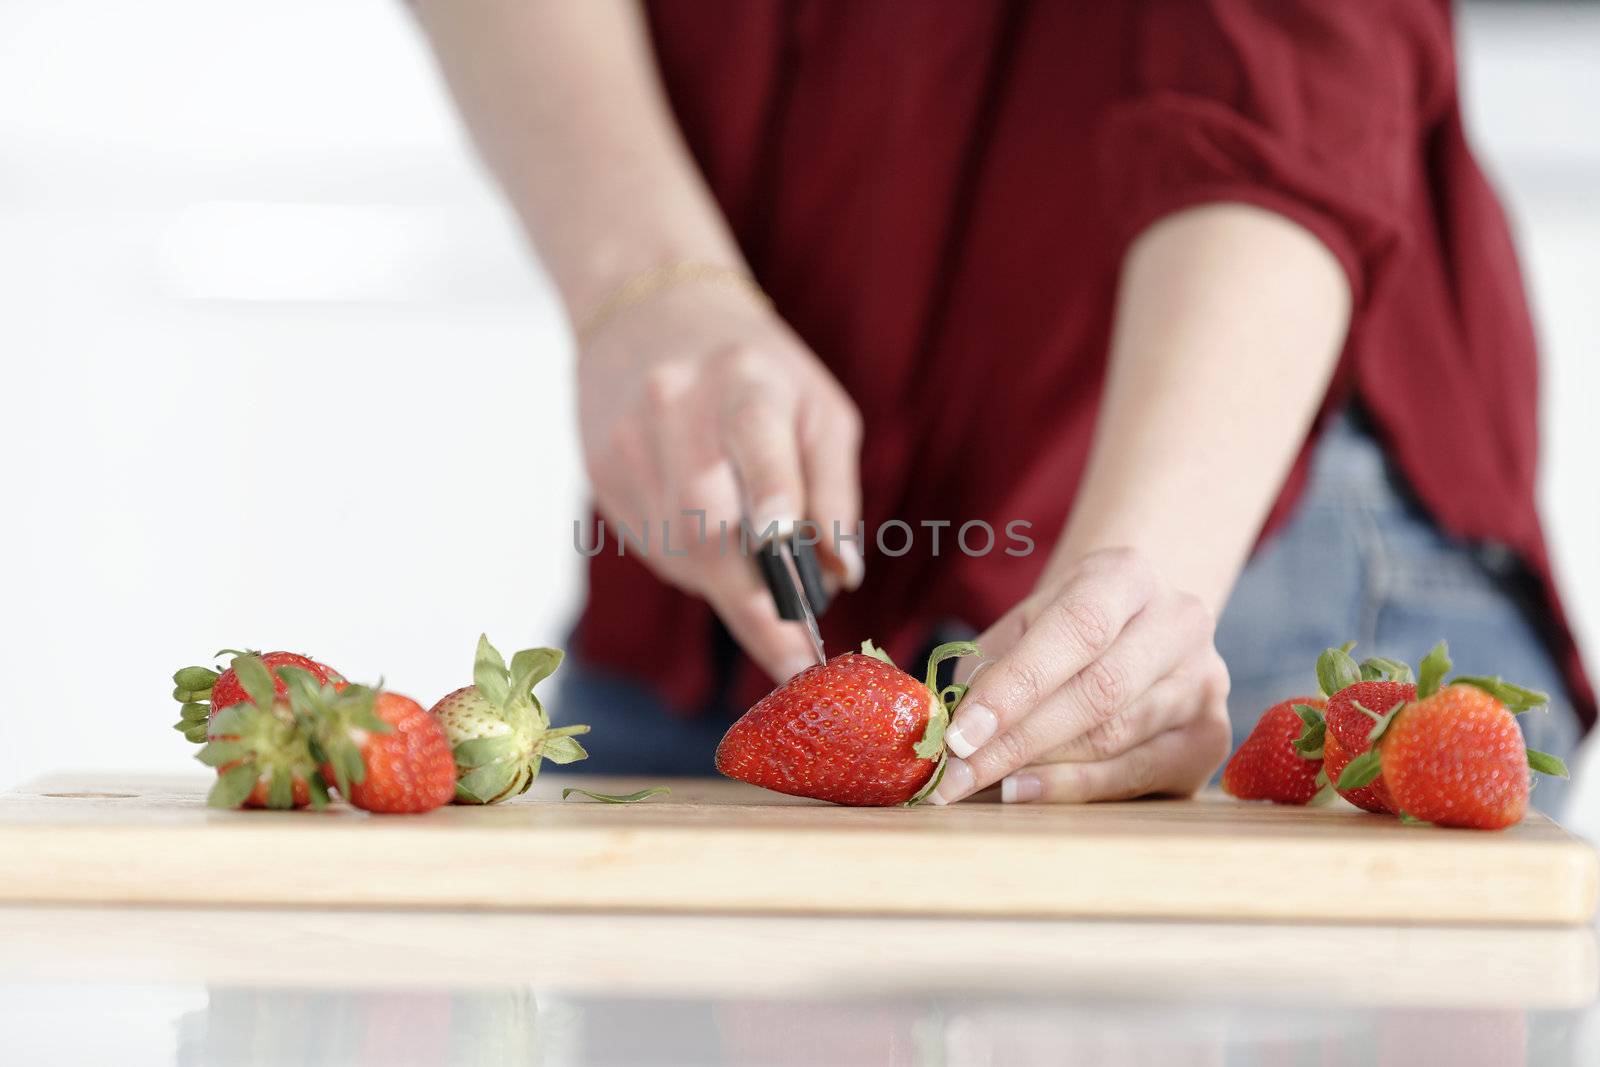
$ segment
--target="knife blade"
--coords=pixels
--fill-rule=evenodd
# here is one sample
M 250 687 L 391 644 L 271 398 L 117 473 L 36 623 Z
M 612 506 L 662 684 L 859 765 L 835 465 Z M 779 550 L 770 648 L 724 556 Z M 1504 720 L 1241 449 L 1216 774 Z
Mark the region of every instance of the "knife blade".
M 780 617 L 788 621 L 802 622 L 818 663 L 826 663 L 826 654 L 817 620 L 817 613 L 826 609 L 827 595 L 815 554 L 810 544 L 791 535 L 770 537 L 758 547 L 757 560 Z

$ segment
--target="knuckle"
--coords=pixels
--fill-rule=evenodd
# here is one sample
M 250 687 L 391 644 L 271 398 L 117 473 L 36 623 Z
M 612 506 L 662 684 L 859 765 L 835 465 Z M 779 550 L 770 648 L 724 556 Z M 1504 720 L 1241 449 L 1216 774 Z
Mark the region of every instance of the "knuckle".
M 1080 595 L 1068 594 L 1052 602 L 1041 620 L 1056 628 L 1064 639 L 1094 655 L 1102 653 L 1109 647 L 1114 636 L 1113 624 L 1107 610 L 1098 600 Z
M 1128 749 L 1132 734 L 1132 726 L 1127 717 L 1122 715 L 1114 715 L 1098 726 L 1087 735 L 1086 742 L 1090 753 L 1096 760 L 1105 760 L 1120 754 Z
M 1212 710 L 1196 725 L 1194 743 L 1197 750 L 1205 756 L 1202 762 L 1207 775 L 1229 755 L 1232 747 L 1232 731 L 1225 708 L 1218 705 L 1211 705 Z
M 1226 665 L 1220 656 L 1213 650 L 1203 683 L 1205 695 L 1209 698 L 1209 703 L 1223 705 L 1231 691 L 1231 677 Z
M 677 383 L 677 377 L 668 366 L 663 365 L 652 368 L 645 375 L 643 385 L 643 401 L 648 414 L 655 417 L 663 417 L 673 411 L 677 404 L 681 392 Z
M 854 442 L 860 442 L 864 431 L 864 420 L 858 407 L 843 390 L 836 388 L 834 410 L 835 432 L 841 437 Z
M 1049 691 L 1049 680 L 1044 668 L 1033 660 L 1024 658 L 1009 665 L 1002 684 L 999 705 L 1014 718 L 1026 712 L 1040 704 Z
M 766 375 L 770 360 L 766 353 L 757 346 L 742 343 L 729 346 L 718 354 L 714 361 L 717 372 L 726 380 L 737 382 L 760 383 Z
M 1103 658 L 1092 662 L 1081 671 L 1079 677 L 1084 701 L 1093 722 L 1104 725 L 1115 718 L 1127 699 L 1128 681 L 1126 673 L 1121 667 Z

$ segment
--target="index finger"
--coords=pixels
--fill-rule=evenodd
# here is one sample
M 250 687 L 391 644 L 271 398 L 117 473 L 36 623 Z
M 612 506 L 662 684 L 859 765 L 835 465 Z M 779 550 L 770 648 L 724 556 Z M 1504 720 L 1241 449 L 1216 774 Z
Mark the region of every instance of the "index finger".
M 960 758 L 968 757 L 986 742 L 1016 725 L 1046 698 L 1109 649 L 1126 624 L 1148 603 L 1157 588 L 1154 575 L 1147 569 L 1124 559 L 1093 563 L 1080 569 L 1039 611 L 1010 650 L 975 675 L 945 736 L 949 749 Z

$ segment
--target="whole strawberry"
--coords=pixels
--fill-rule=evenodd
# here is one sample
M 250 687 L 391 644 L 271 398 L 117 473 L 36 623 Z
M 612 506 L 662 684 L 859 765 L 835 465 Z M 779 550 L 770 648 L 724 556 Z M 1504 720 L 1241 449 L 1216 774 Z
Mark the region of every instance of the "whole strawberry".
M 305 725 L 289 700 L 275 689 L 284 683 L 270 673 L 261 657 L 243 653 L 235 657 L 231 668 L 246 696 L 215 714 L 210 721 L 210 738 L 196 755 L 201 762 L 218 769 L 218 778 L 207 799 L 208 806 L 225 808 L 250 807 L 285 809 L 326 805 L 328 795 Z
M 867 641 L 861 653 L 849 653 L 804 670 L 769 693 L 731 726 L 716 750 L 716 768 L 723 775 L 783 793 L 854 806 L 887 806 L 920 802 L 936 785 L 945 764 L 944 734 L 952 710 L 966 690 L 961 685 L 935 690 L 938 665 L 948 658 L 980 654 L 977 646 L 965 641 L 941 645 L 930 656 L 925 682 L 918 683 Z
M 1415 693 L 1410 666 L 1383 658 L 1369 658 L 1358 666 L 1348 653 L 1353 644 L 1327 649 L 1317 658 L 1316 674 L 1327 698 L 1321 735 L 1325 776 L 1345 800 L 1365 810 L 1381 814 L 1393 814 L 1395 809 L 1382 776 L 1359 789 L 1339 788 L 1341 774 L 1353 759 L 1370 749 L 1370 734 L 1382 714 L 1412 698 Z
M 1548 703 L 1546 694 L 1507 683 L 1496 677 L 1462 677 L 1440 686 L 1451 665 L 1443 641 L 1422 661 L 1415 699 L 1385 714 L 1372 729 L 1373 750 L 1351 762 L 1342 779 L 1355 786 L 1382 773 L 1399 814 L 1409 820 L 1461 828 L 1498 829 L 1517 824 L 1525 814 L 1530 788 L 1530 769 L 1565 777 L 1567 769 L 1557 757 L 1527 749 L 1515 714 Z
M 291 673 L 295 704 L 310 724 L 315 750 L 324 757 L 322 773 L 352 805 L 374 813 L 423 813 L 448 804 L 455 790 L 455 766 L 446 736 L 438 721 L 415 701 L 393 692 L 356 685 L 314 687 Z
M 182 704 L 181 719 L 173 727 L 191 741 L 203 744 L 207 735 L 206 723 L 216 712 L 250 699 L 237 673 L 234 663 L 220 672 L 203 666 L 184 667 L 174 673 L 173 697 Z M 342 683 L 343 677 L 328 666 L 301 654 L 283 651 L 260 653 L 223 649 L 214 658 L 225 656 L 254 656 L 262 662 L 271 674 L 277 696 L 287 696 L 286 686 L 277 672 L 282 667 L 298 668 L 312 674 L 319 682 Z
M 1223 771 L 1222 788 L 1229 794 L 1242 800 L 1264 800 L 1287 805 L 1306 805 L 1317 795 L 1326 780 L 1322 775 L 1323 759 L 1313 746 L 1300 744 L 1307 726 L 1313 729 L 1322 722 L 1323 699 L 1298 696 L 1274 705 L 1263 713 L 1249 736 L 1229 760 Z
M 450 742 L 457 768 L 455 801 L 464 804 L 492 804 L 526 791 L 536 777 L 543 759 L 562 765 L 587 758 L 587 753 L 575 736 L 589 731 L 587 724 L 552 728 L 546 711 L 534 693 L 535 686 L 559 667 L 564 655 L 554 648 L 533 648 L 514 653 L 509 667 L 484 634 L 480 637 L 474 658 L 474 684 L 455 690 L 439 700 L 432 709 Z

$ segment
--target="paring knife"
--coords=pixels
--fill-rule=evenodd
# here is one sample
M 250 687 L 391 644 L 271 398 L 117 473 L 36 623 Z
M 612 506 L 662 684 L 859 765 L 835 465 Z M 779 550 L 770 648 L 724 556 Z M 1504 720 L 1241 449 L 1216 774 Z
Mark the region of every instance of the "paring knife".
M 772 596 L 780 618 L 804 624 L 818 663 L 826 663 L 826 655 L 816 617 L 825 611 L 828 603 L 828 593 L 822 579 L 821 569 L 812 544 L 796 537 L 792 533 L 770 537 L 758 546 L 756 556 L 763 578 Z

